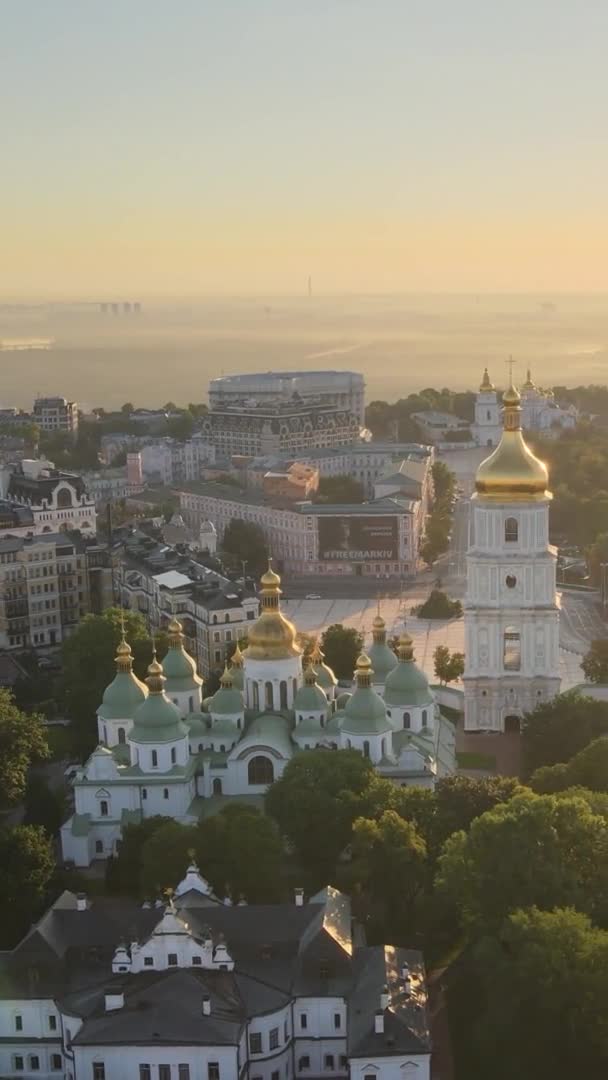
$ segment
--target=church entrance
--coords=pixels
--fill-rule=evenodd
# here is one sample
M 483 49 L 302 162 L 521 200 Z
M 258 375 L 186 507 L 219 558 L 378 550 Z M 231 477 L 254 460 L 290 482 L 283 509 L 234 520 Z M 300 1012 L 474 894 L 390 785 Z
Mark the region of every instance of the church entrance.
M 520 717 L 513 715 L 505 716 L 504 725 L 504 729 L 505 733 L 515 733 L 519 734 L 521 729 L 521 724 Z

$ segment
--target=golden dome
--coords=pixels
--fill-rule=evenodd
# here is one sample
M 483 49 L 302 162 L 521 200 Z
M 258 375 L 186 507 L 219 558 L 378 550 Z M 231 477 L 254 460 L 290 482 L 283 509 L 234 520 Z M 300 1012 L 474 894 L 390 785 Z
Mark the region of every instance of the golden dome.
M 243 655 L 247 658 L 256 660 L 283 659 L 300 655 L 301 651 L 296 641 L 296 627 L 280 612 L 280 576 L 269 567 L 261 579 L 260 597 L 262 610 L 252 629 L 248 633 L 248 646 Z
M 145 681 L 151 694 L 158 694 L 162 693 L 166 681 L 162 665 L 157 661 L 156 652 L 154 652 L 152 661 L 147 669 L 147 676 Z
M 488 370 L 487 366 L 484 370 L 482 381 L 479 388 L 480 392 L 489 391 L 494 391 L 495 388 L 489 376 Z
M 119 642 L 117 648 L 117 652 L 116 657 L 119 658 L 120 657 L 131 656 L 131 650 L 129 645 L 124 638 Z
M 384 630 L 386 625 L 384 620 L 379 613 L 374 617 L 372 624 L 372 628 L 375 630 L 380 630 L 380 631 Z
M 532 390 L 536 388 L 531 376 L 531 371 L 529 367 L 527 370 L 527 376 L 526 380 L 523 384 L 522 389 L 527 390 Z
M 504 394 L 503 433 L 499 444 L 492 454 L 481 463 L 477 471 L 475 485 L 478 495 L 485 499 L 491 498 L 508 502 L 535 500 L 552 497 L 548 491 L 548 471 L 546 465 L 534 455 L 525 442 L 521 430 L 521 418 L 520 395 L 512 383 Z
M 243 667 L 243 654 L 240 649 L 238 642 L 237 643 L 234 652 L 231 658 L 231 663 L 232 667 L 239 668 Z

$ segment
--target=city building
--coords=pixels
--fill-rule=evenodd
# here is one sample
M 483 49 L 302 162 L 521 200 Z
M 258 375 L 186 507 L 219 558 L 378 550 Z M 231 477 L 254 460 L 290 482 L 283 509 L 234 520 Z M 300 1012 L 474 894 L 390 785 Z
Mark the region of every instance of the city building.
M 349 371 L 326 370 L 306 371 L 283 371 L 221 376 L 210 381 L 208 394 L 210 408 L 222 410 L 225 406 L 238 405 L 243 401 L 264 406 L 276 403 L 290 404 L 296 397 L 305 403 L 317 402 L 354 414 L 361 428 L 365 424 L 365 382 L 362 374 Z
M 151 631 L 166 627 L 175 615 L 182 620 L 188 649 L 196 659 L 197 666 L 205 676 L 222 670 L 228 654 L 238 640 L 246 635 L 259 611 L 259 601 L 250 589 L 225 577 L 217 570 L 193 557 L 188 549 L 194 547 L 195 541 L 189 542 L 187 528 L 174 520 L 173 529 L 178 532 L 180 548 L 176 549 L 141 532 L 132 532 L 121 542 L 115 553 L 114 577 L 116 593 L 123 607 L 141 612 Z M 199 550 L 212 552 L 217 537 L 210 522 L 201 522 L 196 531 Z
M 561 407 L 555 400 L 552 390 L 545 391 L 535 386 L 528 368 L 526 380 L 521 388 L 521 426 L 523 430 L 540 434 L 546 437 L 555 437 L 565 430 L 571 430 L 577 425 L 578 413 L 574 406 Z M 479 446 L 498 446 L 502 433 L 502 412 L 497 393 L 486 367 L 476 400 L 475 409 L 475 421 L 471 428 L 473 437 Z
M 121 499 L 140 493 L 143 489 L 143 481 L 134 481 L 130 478 L 126 467 L 105 468 L 98 470 L 89 470 L 82 473 L 82 478 L 88 494 L 98 506 L 109 501 Z
M 0 1074 L 7 1076 L 63 1077 L 67 1080 L 227 1080 L 249 1077 L 270 1080 L 314 1077 L 389 1080 L 430 1080 L 432 1041 L 424 961 L 421 952 L 391 945 L 367 946 L 363 926 L 353 921 L 349 897 L 328 886 L 305 902 L 302 888 L 295 891 L 295 903 L 259 904 L 221 902 L 193 862 L 169 902 L 141 903 L 125 897 L 88 896 L 64 891 L 15 948 L 2 954 Z
M 58 645 L 73 632 L 81 619 L 90 612 L 99 613 L 112 604 L 112 573 L 108 552 L 90 540 L 86 540 L 78 534 L 50 533 L 23 538 L 9 535 L 0 539 L 0 650 L 44 649 Z
M 426 410 L 411 414 L 412 418 L 421 430 L 422 437 L 427 438 L 431 443 L 436 444 L 455 442 L 465 443 L 471 438 L 470 427 L 470 422 L 450 413 L 434 410 Z
M 375 621 L 371 651 L 379 667 L 376 672 L 368 655 L 359 656 L 352 693 L 340 690 L 317 645 L 304 671 L 295 627 L 280 611 L 280 577 L 270 568 L 261 578 L 259 617 L 248 624 L 246 650 L 236 649 L 215 694 L 205 697 L 195 661 L 185 649 L 181 623 L 174 618 L 168 623 L 169 649 L 162 663 L 152 661 L 145 684 L 134 677 L 130 647 L 123 639 L 117 650 L 115 678 L 105 692 L 98 710 L 99 746 L 73 777 L 74 812 L 61 829 L 62 856 L 82 867 L 114 853 L 124 825 L 159 813 L 186 823 L 195 823 L 203 812 L 212 812 L 219 796 L 261 797 L 299 750 L 321 746 L 329 750 L 356 749 L 369 759 L 380 774 L 400 785 L 433 786 L 437 778 L 456 770 L 454 725 L 442 716 L 426 677 L 415 663 L 411 637 L 404 631 L 396 658 L 387 646 L 385 625 L 379 614 Z
M 69 435 L 75 439 L 78 431 L 78 402 L 69 401 L 62 397 L 39 397 L 34 402 L 32 413 L 32 419 L 40 428 L 43 433 L 47 434 L 53 432 Z
M 322 401 L 296 397 L 292 400 L 264 403 L 247 399 L 224 405 L 217 405 L 201 420 L 201 433 L 204 440 L 214 446 L 219 454 L 226 457 L 236 454 L 254 455 L 284 452 L 293 454 L 310 448 L 346 446 L 358 441 L 360 436 L 360 424 L 358 416 L 351 412 Z
M 296 574 L 345 574 L 363 576 L 401 577 L 415 573 L 419 564 L 419 547 L 424 530 L 425 506 L 421 500 L 399 495 L 355 504 L 330 504 L 268 500 L 262 492 L 240 489 L 233 485 L 212 481 L 182 486 L 179 490 L 180 514 L 192 528 L 198 528 L 203 520 L 210 520 L 216 528 L 220 544 L 227 525 L 235 517 L 261 526 L 269 549 L 283 571 Z
M 140 475 L 142 480 L 148 483 L 170 484 L 182 481 L 192 481 L 200 478 L 206 465 L 211 464 L 215 461 L 215 448 L 207 443 L 200 435 L 193 435 L 191 439 L 181 441 L 167 437 L 141 436 L 123 433 L 112 433 L 101 437 L 101 453 L 104 461 L 108 466 L 123 452 L 127 451 L 127 471 L 132 482 L 138 482 Z M 139 463 L 134 459 L 139 455 Z
M 464 608 L 466 665 L 464 675 L 465 730 L 519 731 L 521 716 L 559 692 L 559 615 L 556 588 L 557 551 L 549 542 L 549 509 L 552 496 L 548 489 L 548 468 L 528 448 L 521 433 L 522 398 L 512 384 L 503 396 L 503 429 L 498 447 L 482 462 L 477 471 L 472 504 L 471 540 L 467 556 L 467 584 Z
M 52 462 L 35 459 L 24 459 L 0 469 L 0 498 L 13 506 L 27 509 L 32 514 L 32 532 L 37 533 L 79 530 L 86 536 L 95 536 L 96 530 L 95 500 L 88 495 L 83 479 L 76 474 L 56 469 Z

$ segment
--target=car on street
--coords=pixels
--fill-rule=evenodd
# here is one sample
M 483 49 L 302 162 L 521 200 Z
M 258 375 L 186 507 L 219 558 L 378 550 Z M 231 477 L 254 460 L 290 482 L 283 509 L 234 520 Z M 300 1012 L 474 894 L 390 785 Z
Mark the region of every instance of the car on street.
M 318 600 L 322 599 L 321 595 L 317 593 L 309 593 L 311 594 L 306 594 L 305 599 L 308 600 Z

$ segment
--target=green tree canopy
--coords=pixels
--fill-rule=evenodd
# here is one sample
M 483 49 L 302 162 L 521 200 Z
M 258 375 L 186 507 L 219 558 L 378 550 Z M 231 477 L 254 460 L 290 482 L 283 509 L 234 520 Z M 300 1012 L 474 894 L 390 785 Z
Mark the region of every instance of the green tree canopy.
M 600 736 L 608 733 L 608 703 L 590 699 L 575 691 L 569 691 L 539 705 L 533 712 L 524 715 L 522 727 L 522 749 L 523 775 L 527 777 L 541 767 L 568 761 L 589 743 Z
M 496 932 L 507 915 L 519 907 L 541 906 L 548 909 L 559 906 L 573 906 L 603 922 L 608 915 L 608 825 L 605 819 L 593 813 L 583 799 L 536 795 L 528 791 L 494 808 L 473 821 L 468 834 L 457 832 L 448 839 L 439 860 L 438 887 L 460 910 L 465 927 L 475 936 Z
M 41 826 L 25 825 L 12 828 L 0 828 L 0 863 L 2 870 L 0 881 L 0 947 L 9 949 L 23 936 L 33 922 L 41 913 L 55 865 L 52 843 Z
M 321 477 L 314 501 L 320 503 L 358 504 L 364 502 L 365 496 L 362 484 L 354 478 L 348 475 L 338 475 Z
M 551 793 L 575 787 L 580 787 L 599 792 L 608 792 L 608 736 L 603 736 L 591 742 L 566 763 L 560 763 L 553 766 L 545 766 L 535 771 L 530 780 L 530 785 L 537 793 Z
M 441 684 L 446 685 L 450 682 L 455 681 L 462 677 L 464 670 L 464 654 L 459 652 L 450 653 L 449 647 L 442 645 L 438 645 L 433 653 L 435 675 L 439 680 Z
M 199 822 L 196 850 L 201 868 L 218 896 L 230 895 L 235 902 L 243 895 L 251 903 L 274 903 L 281 898 L 281 869 L 283 853 L 280 837 L 274 821 L 249 805 L 234 800 L 219 813 Z
M 462 614 L 462 606 L 459 600 L 451 600 L 446 593 L 438 589 L 433 589 L 426 600 L 417 610 L 417 614 L 419 618 L 432 619 L 448 619 L 458 617 Z M 462 656 L 462 654 L 453 654 L 457 656 Z
M 129 824 L 123 828 L 121 837 L 117 845 L 117 854 L 108 860 L 106 866 L 106 886 L 109 892 L 138 896 L 143 895 L 142 884 L 142 853 L 147 840 L 167 825 L 175 823 L 172 818 L 156 815 L 145 819 L 140 824 Z M 178 882 L 174 881 L 169 883 L 173 888 Z
M 45 778 L 38 774 L 30 772 L 27 783 L 25 794 L 25 810 L 23 823 L 27 825 L 41 825 L 49 837 L 58 835 L 60 827 L 67 817 L 67 803 L 65 787 L 51 788 Z
M 140 855 L 141 872 L 139 886 L 141 893 L 147 897 L 154 898 L 161 896 L 174 889 L 183 877 L 191 857 L 189 853 L 195 849 L 196 845 L 197 830 L 195 825 L 184 825 L 174 820 L 170 820 L 162 823 L 147 836 L 142 845 Z
M 608 683 L 608 638 L 592 640 L 590 648 L 584 657 L 581 666 L 586 678 L 594 684 Z
M 378 820 L 359 818 L 354 821 L 352 844 L 353 870 L 359 885 L 382 914 L 382 922 L 392 940 L 405 941 L 413 919 L 415 904 L 426 883 L 426 844 L 414 825 L 401 817 L 393 810 L 386 810 Z
M 46 731 L 42 717 L 35 713 L 25 713 L 18 709 L 9 690 L 0 688 L 0 797 L 6 804 L 14 803 L 24 795 L 28 770 L 32 762 L 47 759 L 49 752 Z
M 459 1061 L 462 1076 L 498 1080 L 568 1080 L 572 1077 L 601 1077 L 608 1072 L 608 1030 L 605 1023 L 605 1003 L 608 992 L 608 933 L 593 926 L 585 915 L 568 908 L 545 911 L 534 908 L 514 911 L 505 921 L 497 937 L 484 939 L 460 968 L 450 991 L 450 1013 L 458 1028 L 464 1053 Z
M 321 639 L 321 647 L 324 654 L 326 664 L 331 668 L 338 679 L 349 679 L 353 677 L 357 659 L 363 649 L 363 635 L 351 627 L 345 627 L 341 624 L 332 624 L 324 632 Z
M 188 439 L 192 436 L 195 426 L 195 419 L 192 413 L 187 409 L 181 411 L 179 416 L 170 418 L 167 424 L 167 429 L 170 436 L 177 439 L 182 440 Z
M 301 752 L 289 762 L 283 774 L 269 789 L 265 798 L 267 812 L 276 821 L 280 832 L 292 845 L 305 870 L 310 873 L 318 885 L 326 884 L 333 874 L 337 859 L 350 839 L 352 822 L 360 814 L 360 806 L 356 798 L 366 788 L 373 770 L 371 763 L 359 753 L 352 750 L 338 752 L 317 749 Z
M 229 523 L 224 531 L 222 542 L 222 552 L 232 557 L 238 570 L 241 571 L 241 562 L 246 562 L 246 573 L 257 576 L 266 569 L 268 561 L 268 550 L 264 533 L 261 527 L 255 523 L 233 518 Z

